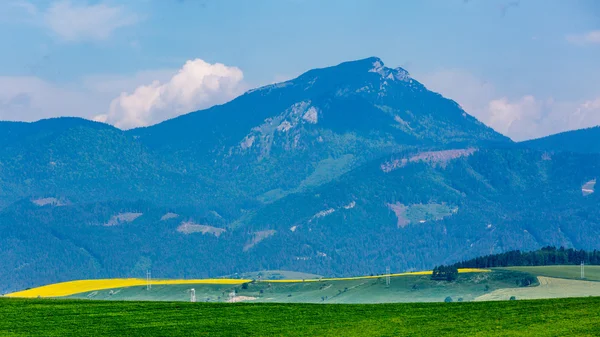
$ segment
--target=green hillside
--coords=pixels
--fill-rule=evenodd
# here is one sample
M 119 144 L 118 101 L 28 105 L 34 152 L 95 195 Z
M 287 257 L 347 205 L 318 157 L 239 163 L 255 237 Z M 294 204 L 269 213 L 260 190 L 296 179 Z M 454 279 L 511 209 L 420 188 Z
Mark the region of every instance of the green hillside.
M 69 298 L 104 300 L 140 300 L 163 301 L 190 301 L 190 289 L 195 289 L 197 301 L 208 302 L 235 302 L 239 301 L 260 302 L 321 303 L 357 303 L 430 302 L 442 302 L 449 296 L 455 301 L 472 301 L 481 296 L 499 289 L 521 288 L 531 276 L 529 274 L 515 271 L 495 271 L 490 273 L 461 273 L 455 282 L 437 281 L 431 280 L 429 275 L 391 277 L 389 287 L 386 283 L 385 277 L 370 279 L 340 280 L 331 280 L 315 282 L 270 282 L 266 281 L 250 283 L 246 285 L 209 285 L 205 284 L 171 285 L 153 285 L 150 290 L 143 286 L 92 291 L 69 296 Z M 536 284 L 534 278 L 529 288 Z M 235 292 L 235 297 L 230 297 L 231 292 Z
M 529 301 L 509 301 L 474 303 L 437 303 L 358 305 L 272 304 L 244 304 L 149 302 L 122 302 L 61 300 L 34 300 L 0 299 L 0 336 L 133 336 L 307 336 L 445 336 L 471 335 L 478 336 L 595 336 L 600 335 L 600 327 L 598 323 L 598 310 L 600 298 L 579 298 Z

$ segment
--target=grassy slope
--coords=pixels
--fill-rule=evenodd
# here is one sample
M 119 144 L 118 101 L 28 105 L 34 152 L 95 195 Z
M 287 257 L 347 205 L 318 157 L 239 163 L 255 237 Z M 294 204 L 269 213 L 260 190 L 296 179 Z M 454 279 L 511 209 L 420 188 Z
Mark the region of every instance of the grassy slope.
M 319 275 L 292 271 L 278 270 L 270 270 L 264 271 L 249 272 L 238 274 L 223 276 L 225 278 L 257 279 L 267 280 L 272 279 L 280 279 L 284 280 L 293 279 L 311 279 L 320 278 L 323 276 Z
M 580 266 L 576 265 L 570 265 L 568 266 L 534 266 L 514 267 L 500 268 L 498 269 L 521 271 L 540 276 L 573 279 L 580 279 Z M 585 266 L 585 279 L 591 281 L 600 281 L 600 266 L 597 266 Z
M 566 335 L 589 336 L 600 335 L 597 309 L 600 304 L 600 298 L 581 298 L 553 300 L 486 302 L 480 303 L 437 303 L 358 305 L 270 304 L 221 304 L 158 302 L 118 302 L 94 301 L 0 299 L 0 336 L 163 336 L 336 336 L 398 336 L 403 335 L 426 336 L 464 335 L 487 336 L 493 335 L 512 336 L 562 336 Z
M 392 277 L 390 286 L 386 287 L 385 278 L 361 279 L 295 283 L 265 282 L 249 284 L 248 289 L 243 289 L 241 285 L 167 285 L 155 286 L 149 291 L 143 286 L 124 288 L 112 293 L 108 290 L 89 292 L 74 295 L 69 298 L 82 298 L 112 300 L 151 300 L 174 301 L 189 301 L 190 296 L 188 290 L 194 287 L 198 301 L 222 302 L 227 300 L 229 292 L 235 290 L 238 296 L 244 296 L 256 298 L 253 302 L 352 303 L 411 302 L 442 302 L 448 295 L 455 300 L 459 298 L 469 301 L 492 291 L 505 288 L 515 288 L 517 279 L 523 278 L 526 274 L 514 271 L 498 271 L 490 273 L 468 273 L 460 274 L 456 282 L 432 281 L 428 275 Z

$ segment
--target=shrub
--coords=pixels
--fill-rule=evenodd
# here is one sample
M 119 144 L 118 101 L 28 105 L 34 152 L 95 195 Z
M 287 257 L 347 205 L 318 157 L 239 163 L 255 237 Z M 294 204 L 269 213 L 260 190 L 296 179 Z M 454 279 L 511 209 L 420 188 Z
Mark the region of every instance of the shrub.
M 444 302 L 448 303 L 453 302 L 452 298 L 449 296 L 445 298 Z

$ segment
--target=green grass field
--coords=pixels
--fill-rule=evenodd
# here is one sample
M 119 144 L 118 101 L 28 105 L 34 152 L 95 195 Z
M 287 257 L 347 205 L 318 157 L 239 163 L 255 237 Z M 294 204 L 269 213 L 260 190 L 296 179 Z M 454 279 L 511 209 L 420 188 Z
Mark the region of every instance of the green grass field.
M 18 299 L 0 298 L 0 336 L 255 336 L 463 336 L 596 336 L 600 335 L 598 310 L 600 298 L 555 299 L 551 300 L 452 303 L 429 303 L 358 305 L 279 304 L 150 302 L 94 301 L 81 300 Z
M 385 278 L 312 282 L 282 283 L 272 282 L 249 283 L 246 289 L 241 285 L 210 285 L 206 284 L 184 285 L 155 285 L 149 290 L 142 286 L 86 292 L 73 295 L 68 298 L 107 300 L 147 300 L 170 301 L 189 301 L 191 288 L 195 289 L 197 301 L 208 302 L 228 302 L 230 292 L 234 291 L 239 300 L 255 302 L 320 303 L 344 303 L 358 304 L 408 302 L 443 302 L 448 296 L 455 300 L 471 301 L 479 297 L 499 289 L 509 289 L 518 288 L 516 281 L 528 275 L 517 271 L 496 271 L 489 273 L 470 273 L 460 274 L 455 282 L 432 281 L 429 275 L 392 277 L 390 287 L 386 286 Z
M 535 266 L 517 267 L 497 268 L 501 270 L 510 270 L 526 272 L 539 276 L 573 279 L 580 279 L 580 266 L 576 265 L 560 265 L 556 266 Z M 600 281 L 600 266 L 594 265 L 585 266 L 585 280 L 594 281 Z

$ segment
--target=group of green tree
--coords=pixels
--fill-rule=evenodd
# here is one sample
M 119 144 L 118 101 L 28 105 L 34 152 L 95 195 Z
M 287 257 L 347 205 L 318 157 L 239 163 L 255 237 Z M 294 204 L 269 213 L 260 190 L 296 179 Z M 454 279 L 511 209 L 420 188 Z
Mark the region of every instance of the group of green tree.
M 600 265 L 600 251 L 596 250 L 588 251 L 562 247 L 558 248 L 551 246 L 547 246 L 538 250 L 525 252 L 518 250 L 509 251 L 504 253 L 488 255 L 457 263 L 451 266 L 458 268 L 487 268 L 498 267 L 521 266 L 569 265 L 576 265 L 582 263 L 594 265 Z
M 432 280 L 443 281 L 455 281 L 458 276 L 458 270 L 456 266 L 438 266 L 433 269 L 433 270 L 431 278 Z

